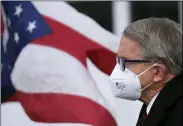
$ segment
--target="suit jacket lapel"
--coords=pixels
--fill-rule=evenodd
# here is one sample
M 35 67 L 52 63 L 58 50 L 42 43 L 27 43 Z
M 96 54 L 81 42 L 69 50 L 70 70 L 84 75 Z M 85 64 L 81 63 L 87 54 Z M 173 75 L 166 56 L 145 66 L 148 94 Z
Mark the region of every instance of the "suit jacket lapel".
M 156 126 L 160 121 L 161 120 L 164 118 L 165 113 L 165 109 L 163 103 L 162 105 L 162 100 L 161 102 L 158 98 L 158 96 L 152 107 L 148 115 L 148 117 L 144 124 L 144 126 Z

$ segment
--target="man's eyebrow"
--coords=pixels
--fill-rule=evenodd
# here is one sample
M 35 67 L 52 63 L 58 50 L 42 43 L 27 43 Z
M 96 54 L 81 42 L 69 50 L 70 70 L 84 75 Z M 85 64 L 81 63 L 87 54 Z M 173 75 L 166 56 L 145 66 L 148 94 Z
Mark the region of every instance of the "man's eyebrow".
M 116 55 L 119 57 L 125 59 L 130 59 L 124 56 Z

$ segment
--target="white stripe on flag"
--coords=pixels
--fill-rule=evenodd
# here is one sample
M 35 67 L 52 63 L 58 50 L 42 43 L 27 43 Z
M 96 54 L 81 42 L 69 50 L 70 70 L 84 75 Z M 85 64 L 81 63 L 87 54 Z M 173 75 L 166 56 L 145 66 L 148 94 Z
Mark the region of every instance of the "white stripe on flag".
M 31 93 L 45 93 L 49 92 L 70 94 L 82 96 L 89 98 L 102 105 L 109 109 L 95 83 L 91 77 L 87 69 L 77 60 L 72 56 L 68 54 L 63 51 L 50 47 L 33 44 L 30 44 L 24 48 L 20 54 L 18 59 L 17 60 L 13 70 L 11 78 L 14 85 L 16 89 L 24 92 Z

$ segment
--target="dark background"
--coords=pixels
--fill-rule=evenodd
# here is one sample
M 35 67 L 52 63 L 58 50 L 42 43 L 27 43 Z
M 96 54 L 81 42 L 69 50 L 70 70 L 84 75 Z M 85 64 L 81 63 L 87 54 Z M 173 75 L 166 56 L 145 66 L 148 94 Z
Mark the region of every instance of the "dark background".
M 143 18 L 152 17 L 166 17 L 171 19 L 177 22 L 179 21 L 179 12 L 178 1 L 151 1 L 153 2 L 145 1 L 132 1 L 130 2 L 131 10 L 131 20 L 132 22 Z M 79 11 L 89 16 L 99 23 L 102 26 L 106 29 L 112 32 L 112 2 L 108 1 L 98 1 L 100 2 L 92 1 L 88 2 L 80 1 L 81 2 L 71 1 L 73 2 L 68 2 L 68 3 Z
M 87 15 L 99 23 L 101 26 L 110 31 L 112 31 L 112 2 L 110 1 L 91 1 L 85 2 L 87 1 L 83 2 L 85 1 L 76 2 L 72 1 L 73 2 L 68 2 L 69 4 L 78 10 L 78 11 Z

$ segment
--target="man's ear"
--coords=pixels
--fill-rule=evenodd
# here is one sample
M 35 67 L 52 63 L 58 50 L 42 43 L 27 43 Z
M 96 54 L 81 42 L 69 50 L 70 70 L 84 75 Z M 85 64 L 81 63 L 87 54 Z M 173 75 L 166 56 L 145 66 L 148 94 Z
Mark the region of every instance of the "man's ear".
M 157 64 L 154 68 L 154 72 L 153 70 L 154 74 L 153 82 L 159 82 L 163 80 L 166 75 L 166 66 L 162 64 Z

